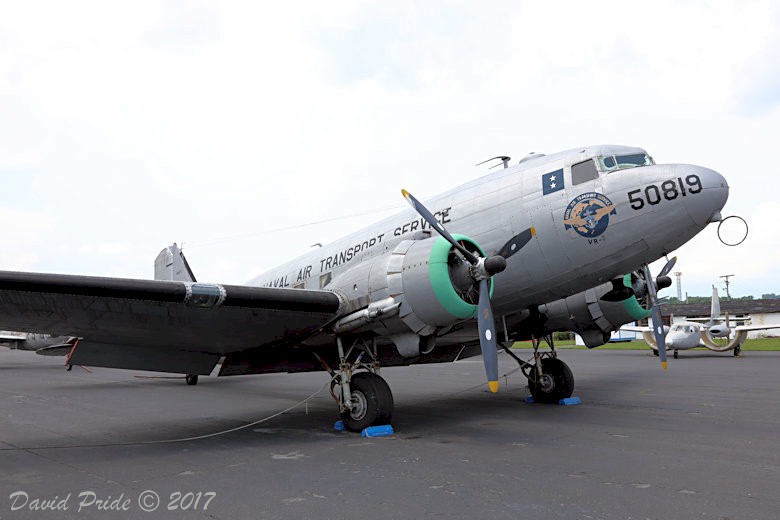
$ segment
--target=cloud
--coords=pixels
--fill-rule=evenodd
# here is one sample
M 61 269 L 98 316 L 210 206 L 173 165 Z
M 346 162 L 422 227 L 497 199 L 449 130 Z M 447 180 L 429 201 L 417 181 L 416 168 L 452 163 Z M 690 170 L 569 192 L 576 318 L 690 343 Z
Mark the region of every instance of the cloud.
M 0 206 L 0 232 L 4 246 L 0 250 L 0 264 L 4 269 L 28 271 L 34 269 L 39 259 L 38 255 L 34 252 L 45 243 L 55 220 L 49 215 Z
M 658 2 L 651 7 L 615 2 L 496 2 L 487 7 L 469 2 L 295 3 L 139 2 L 125 6 L 101 2 L 46 5 L 18 3 L 6 7 L 0 23 L 0 175 L 5 176 L 0 205 L 36 215 L 55 215 L 22 250 L 38 259 L 34 267 L 53 271 L 149 277 L 156 252 L 173 241 L 191 243 L 187 256 L 200 278 L 237 284 L 306 250 L 312 243 L 332 240 L 371 222 L 373 210 L 401 205 L 401 186 L 423 198 L 468 181 L 488 171 L 473 164 L 502 153 L 516 160 L 530 152 L 549 152 L 603 141 L 644 146 L 661 162 L 691 162 L 721 170 L 733 186 L 728 211 L 748 215 L 780 189 L 769 158 L 778 125 L 776 105 L 777 9 L 768 3 Z M 708 261 L 713 274 L 729 268 L 728 258 L 709 231 L 679 252 L 681 258 L 711 255 L 685 268 L 687 281 Z M 80 245 L 124 244 L 108 261 Z M 759 256 L 761 241 L 771 240 L 757 232 L 743 248 Z M 777 275 L 763 270 L 764 292 L 776 292 Z M 356 217 L 275 232 L 269 231 L 323 221 L 336 214 Z M 48 255 L 50 244 L 68 245 L 68 254 Z

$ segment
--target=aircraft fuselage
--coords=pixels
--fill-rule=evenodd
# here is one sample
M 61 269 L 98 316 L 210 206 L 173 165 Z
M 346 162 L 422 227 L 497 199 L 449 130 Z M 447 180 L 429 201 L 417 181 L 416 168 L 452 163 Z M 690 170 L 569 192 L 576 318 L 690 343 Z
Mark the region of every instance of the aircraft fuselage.
M 682 164 L 654 164 L 644 149 L 612 145 L 580 148 L 547 156 L 530 156 L 517 165 L 494 172 L 425 201 L 426 206 L 449 231 L 469 236 L 489 255 L 493 254 L 511 237 L 533 225 L 537 236 L 518 254 L 511 258 L 505 271 L 494 277 L 493 310 L 499 315 L 532 305 L 556 300 L 601 284 L 653 261 L 678 248 L 718 218 L 728 196 L 728 184 L 721 174 L 705 167 Z M 300 257 L 254 279 L 248 284 L 259 286 L 350 290 L 333 284 L 342 274 L 359 264 L 390 251 L 402 240 L 421 239 L 437 235 L 417 213 L 409 209 Z M 621 157 L 636 163 L 645 158 L 643 164 L 620 164 Z

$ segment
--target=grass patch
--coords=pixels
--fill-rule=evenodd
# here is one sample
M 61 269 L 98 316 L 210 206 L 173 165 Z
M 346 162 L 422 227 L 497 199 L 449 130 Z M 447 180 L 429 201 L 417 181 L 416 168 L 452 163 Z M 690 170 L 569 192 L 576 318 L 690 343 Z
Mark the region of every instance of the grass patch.
M 780 351 L 780 338 L 758 338 L 756 339 L 749 339 L 743 344 L 742 349 L 747 351 L 751 350 L 756 351 Z M 596 348 L 603 350 L 648 350 L 649 346 L 642 340 L 634 340 L 636 341 L 610 343 Z M 565 349 L 578 349 L 587 350 L 587 347 L 575 345 L 574 340 L 561 340 L 555 342 L 556 348 Z M 512 348 L 517 349 L 531 349 L 532 345 L 530 341 L 515 342 Z
M 748 339 L 743 346 L 743 350 L 768 351 L 780 351 L 780 338 L 758 338 L 756 339 Z

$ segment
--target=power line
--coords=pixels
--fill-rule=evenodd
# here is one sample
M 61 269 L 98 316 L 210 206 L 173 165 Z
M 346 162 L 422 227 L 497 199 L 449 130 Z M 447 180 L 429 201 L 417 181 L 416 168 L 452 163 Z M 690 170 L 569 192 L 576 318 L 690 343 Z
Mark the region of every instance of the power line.
M 397 204 L 365 211 L 331 218 L 272 229 L 214 238 L 210 239 L 195 241 L 186 241 L 187 247 L 199 247 L 211 245 L 223 242 L 242 239 L 257 236 L 307 227 L 366 215 L 379 213 L 387 211 L 406 207 L 406 204 Z

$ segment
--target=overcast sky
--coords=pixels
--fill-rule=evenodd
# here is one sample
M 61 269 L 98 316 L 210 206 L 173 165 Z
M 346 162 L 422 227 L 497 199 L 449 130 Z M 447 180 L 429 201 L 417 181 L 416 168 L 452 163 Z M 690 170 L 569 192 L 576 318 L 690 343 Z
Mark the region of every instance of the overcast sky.
M 0 224 L 3 234 L 0 269 L 150 278 L 156 253 L 174 241 L 182 244 L 198 280 L 238 284 L 280 263 L 405 207 L 400 191 L 403 186 L 422 199 L 487 173 L 477 162 L 502 153 L 519 159 L 531 152 L 548 153 L 590 144 L 611 143 L 645 147 L 657 161 L 705 165 L 724 174 L 732 189 L 723 215 L 743 215 L 751 231 L 743 245 L 729 248 L 719 242 L 713 225 L 677 252 L 684 293 L 707 296 L 721 275 L 732 274 L 731 295 L 780 293 L 779 191 L 780 85 L 780 8 L 773 2 L 606 2 L 434 1 L 350 2 L 24 2 L 0 0 Z

